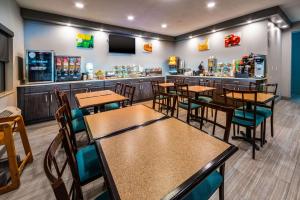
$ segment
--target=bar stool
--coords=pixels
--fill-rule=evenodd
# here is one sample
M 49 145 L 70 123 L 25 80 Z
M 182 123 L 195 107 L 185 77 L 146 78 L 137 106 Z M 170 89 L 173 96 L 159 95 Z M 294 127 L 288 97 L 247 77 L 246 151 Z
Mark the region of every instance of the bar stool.
M 7 185 L 0 187 L 0 194 L 1 194 L 17 189 L 20 185 L 20 176 L 25 166 L 29 163 L 33 162 L 33 158 L 31 148 L 28 139 L 23 119 L 21 115 L 5 118 L 0 118 L 0 146 L 3 145 L 6 147 L 8 158 L 10 177 L 11 181 Z M 20 134 L 25 153 L 25 157 L 21 161 L 19 165 L 18 164 L 13 135 L 14 132 L 19 132 Z

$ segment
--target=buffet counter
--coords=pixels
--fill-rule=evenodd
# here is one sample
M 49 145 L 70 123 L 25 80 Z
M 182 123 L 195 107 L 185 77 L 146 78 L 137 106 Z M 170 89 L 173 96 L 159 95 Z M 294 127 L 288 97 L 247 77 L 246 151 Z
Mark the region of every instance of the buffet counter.
M 58 107 L 56 99 L 55 100 L 54 89 L 56 88 L 67 93 L 72 108 L 78 107 L 75 98 L 75 94 L 80 93 L 103 90 L 114 90 L 115 85 L 118 81 L 124 84 L 134 85 L 136 89 L 135 88 L 134 102 L 144 101 L 148 100 L 152 98 L 152 90 L 151 81 L 156 81 L 165 82 L 165 76 L 148 76 L 150 77 L 126 78 L 120 78 L 100 80 L 75 81 L 63 82 L 57 82 L 21 85 L 17 87 L 17 101 L 18 107 L 22 110 L 22 114 L 24 118 L 26 124 L 30 124 L 54 119 L 54 114 Z

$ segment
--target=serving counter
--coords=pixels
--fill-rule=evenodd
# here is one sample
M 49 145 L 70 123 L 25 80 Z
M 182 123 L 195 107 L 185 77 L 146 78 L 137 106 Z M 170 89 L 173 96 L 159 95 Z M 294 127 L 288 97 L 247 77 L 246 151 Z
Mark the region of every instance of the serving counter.
M 97 80 L 82 81 L 62 82 L 45 83 L 37 84 L 32 84 L 20 85 L 17 89 L 17 101 L 18 107 L 22 110 L 22 114 L 24 118 L 26 124 L 30 124 L 54 119 L 54 114 L 58 107 L 56 99 L 55 100 L 54 89 L 56 88 L 67 93 L 72 108 L 77 107 L 75 98 L 75 94 L 80 93 L 93 91 L 106 90 L 114 90 L 115 84 L 118 82 L 135 86 L 136 90 L 135 89 L 134 101 L 136 102 L 148 100 L 152 98 L 152 92 L 151 81 L 158 81 L 163 82 L 166 78 L 162 76 L 156 76 L 154 77 L 126 78 L 115 79 Z

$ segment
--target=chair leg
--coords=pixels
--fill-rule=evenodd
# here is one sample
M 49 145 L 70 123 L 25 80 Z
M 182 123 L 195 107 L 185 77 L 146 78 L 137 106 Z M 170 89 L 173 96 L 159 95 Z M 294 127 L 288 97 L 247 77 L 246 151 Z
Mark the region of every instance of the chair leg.
M 223 178 L 223 180 L 219 188 L 219 200 L 224 200 L 224 188 L 225 174 L 225 164 L 223 164 L 220 168 L 220 173 Z
M 264 126 L 265 120 L 261 125 L 261 130 L 260 131 L 261 133 L 260 146 L 263 147 L 264 141 Z
M 179 106 L 177 104 L 177 111 L 176 116 L 178 119 L 179 113 Z
M 233 126 L 233 136 L 236 136 L 236 128 L 234 127 L 236 127 L 234 123 Z
M 255 144 L 256 132 L 256 127 L 254 127 L 253 132 L 252 145 L 253 145 L 252 149 L 253 147 L 252 152 L 252 158 L 255 159 L 255 152 L 256 146 L 255 148 L 256 142 Z
M 241 126 L 237 125 L 237 132 L 238 136 L 240 133 L 240 127 Z
M 155 103 L 156 101 L 155 96 L 153 99 L 152 108 L 155 109 Z
M 271 119 L 271 136 L 274 137 L 274 118 L 272 113 L 271 117 L 270 121 Z
M 266 142 L 266 126 L 267 120 L 265 120 L 264 125 L 263 139 L 263 146 Z

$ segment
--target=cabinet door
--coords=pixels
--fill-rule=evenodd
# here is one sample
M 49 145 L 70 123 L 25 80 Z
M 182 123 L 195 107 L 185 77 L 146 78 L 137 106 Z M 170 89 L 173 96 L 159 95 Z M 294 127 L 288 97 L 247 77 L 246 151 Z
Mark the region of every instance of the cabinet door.
M 141 100 L 147 100 L 151 99 L 153 95 L 152 93 L 152 89 L 151 82 L 150 82 L 146 81 L 148 82 L 144 82 L 142 83 L 141 94 Z
M 28 121 L 41 121 L 49 118 L 50 116 L 49 111 L 50 101 L 50 97 L 49 92 L 43 92 L 41 93 L 36 93 L 24 94 L 24 110 L 25 120 Z
M 89 92 L 89 89 L 87 88 L 82 88 L 78 89 L 72 89 L 70 93 L 70 97 L 69 101 L 70 101 L 71 108 L 75 108 L 78 107 L 76 102 L 75 95 L 79 93 L 84 93 Z
M 134 102 L 140 101 L 141 99 L 141 83 L 137 82 L 129 84 L 135 87 L 134 98 L 133 97 Z

